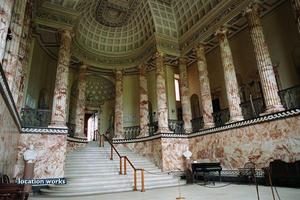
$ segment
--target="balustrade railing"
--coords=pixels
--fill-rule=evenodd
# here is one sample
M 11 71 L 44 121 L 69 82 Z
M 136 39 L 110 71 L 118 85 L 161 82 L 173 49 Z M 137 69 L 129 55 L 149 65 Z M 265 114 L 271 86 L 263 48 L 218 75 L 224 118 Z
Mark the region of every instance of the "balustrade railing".
M 203 121 L 203 117 L 198 117 L 200 118 L 195 118 L 191 120 L 192 126 L 192 128 L 193 132 L 197 132 L 198 131 L 204 127 Z
M 279 91 L 279 95 L 281 99 L 283 106 L 287 109 L 289 109 L 300 108 L 300 85 L 298 85 L 293 87 Z
M 22 126 L 25 127 L 48 127 L 50 123 L 51 119 L 51 110 L 43 109 L 21 108 L 21 114 Z
M 132 126 L 130 127 L 124 127 L 124 135 L 125 139 L 127 139 L 136 138 L 140 133 L 140 127 L 138 126 Z
M 173 132 L 176 133 L 184 133 L 183 122 L 184 121 L 178 120 L 168 120 L 169 129 Z

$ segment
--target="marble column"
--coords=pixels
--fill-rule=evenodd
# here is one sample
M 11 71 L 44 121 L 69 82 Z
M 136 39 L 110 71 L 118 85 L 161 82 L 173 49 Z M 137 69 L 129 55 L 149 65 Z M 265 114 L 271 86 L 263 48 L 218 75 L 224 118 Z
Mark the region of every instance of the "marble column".
M 67 111 L 67 104 L 68 82 L 69 68 L 69 64 L 71 56 L 71 52 L 72 32 L 69 30 L 65 30 L 61 31 L 61 42 L 58 57 L 58 63 L 56 75 L 55 87 L 54 92 L 52 112 L 51 121 L 51 126 L 54 127 L 66 127 Z
M 80 66 L 79 73 L 77 89 L 77 93 L 76 98 L 77 96 L 76 103 L 76 107 L 75 114 L 76 112 L 75 121 L 75 136 L 84 137 L 84 125 L 85 107 L 85 101 L 86 83 L 86 75 L 87 65 L 84 65 L 84 64 Z
M 158 52 L 157 51 L 155 55 L 156 71 L 156 86 L 157 106 L 157 111 L 158 125 L 158 129 L 157 133 L 169 133 L 170 131 L 168 125 L 168 114 L 167 99 L 166 90 L 165 75 L 165 71 L 164 58 L 162 53 Z
M 191 121 L 192 117 L 191 110 L 191 106 L 189 96 L 189 90 L 187 74 L 187 59 L 183 57 L 180 57 L 179 60 L 179 73 L 180 79 L 179 77 L 180 85 L 180 91 L 182 110 L 182 116 L 184 124 L 184 127 L 185 133 L 191 133 L 192 131 L 192 126 Z
M 123 71 L 121 70 L 116 70 L 115 77 L 116 78 L 115 83 L 115 112 L 114 125 L 114 129 L 115 135 L 114 133 L 114 138 L 124 138 L 123 121 Z
M 194 50 L 196 54 L 198 71 L 199 76 L 200 88 L 200 101 L 202 109 L 202 113 L 203 121 L 204 125 L 203 128 L 209 128 L 214 127 L 213 111 L 212 101 L 210 87 L 209 79 L 208 75 L 207 64 L 205 54 L 205 49 L 203 45 L 198 45 Z
M 300 0 L 291 0 L 291 2 L 293 9 L 294 9 L 297 22 L 297 25 L 299 33 L 300 33 Z
M 235 71 L 231 49 L 229 43 L 227 36 L 228 30 L 225 28 L 221 28 L 217 30 L 216 35 L 218 36 L 220 44 L 220 49 L 221 57 L 224 73 L 226 91 L 229 109 L 230 117 L 229 123 L 230 123 L 238 121 L 243 120 L 242 110 L 241 109 L 240 105 L 241 101 L 240 100 L 238 84 Z
M 19 58 L 17 64 L 17 71 L 16 75 L 17 85 L 17 91 L 13 92 L 17 92 L 17 96 L 18 96 L 16 104 L 18 110 L 20 110 L 24 105 L 25 97 L 24 99 L 25 87 L 25 82 L 28 77 L 29 63 L 30 57 L 30 53 L 32 38 L 32 24 L 33 0 L 28 0 L 27 2 L 24 20 L 23 25 L 22 37 L 21 38 L 18 56 L 19 56 Z
M 10 25 L 12 10 L 13 10 L 14 0 L 1 0 L 0 7 L 0 62 L 2 65 L 2 60 L 4 56 L 7 39 L 8 29 Z
M 268 114 L 284 110 L 283 106 L 282 106 L 280 98 L 278 94 L 278 88 L 274 71 L 272 63 L 267 44 L 264 37 L 263 28 L 260 20 L 259 11 L 259 4 L 252 4 L 246 9 L 245 14 L 247 18 L 251 37 L 254 48 L 261 84 L 265 103 L 266 107 L 266 111 L 262 114 Z
M 140 122 L 139 120 L 140 126 L 140 137 L 148 136 L 149 134 L 149 121 L 148 94 L 147 77 L 146 66 L 143 64 L 142 64 L 139 69 L 139 95 L 140 93 L 139 101 L 139 108 Z
M 4 57 L 2 62 L 7 81 L 15 102 L 17 101 L 17 97 L 18 93 L 16 92 L 18 88 L 17 84 L 20 80 L 17 80 L 18 76 L 16 76 L 18 70 L 17 67 L 17 63 L 19 59 L 18 53 L 19 51 L 20 42 L 22 34 L 23 23 L 25 14 L 26 4 L 27 0 L 23 0 L 21 1 L 15 1 L 15 3 L 12 14 L 10 28 L 12 36 L 12 39 L 7 41 L 5 49 Z

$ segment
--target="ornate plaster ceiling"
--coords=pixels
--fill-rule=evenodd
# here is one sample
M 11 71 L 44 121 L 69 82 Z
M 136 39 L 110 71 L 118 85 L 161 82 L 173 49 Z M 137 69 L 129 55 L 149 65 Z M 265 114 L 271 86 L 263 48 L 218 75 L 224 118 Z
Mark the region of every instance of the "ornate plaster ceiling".
M 213 34 L 218 27 L 225 24 L 238 31 L 241 30 L 236 26 L 245 27 L 240 25 L 243 18 L 240 14 L 252 0 L 139 0 L 43 0 L 42 6 L 36 10 L 36 23 L 49 26 L 56 28 L 65 28 L 74 29 L 75 35 L 72 50 L 73 55 L 82 61 L 93 66 L 107 69 L 136 67 L 142 62 L 147 61 L 156 50 L 160 51 L 172 56 L 176 56 L 189 54 L 192 47 L 200 42 L 208 45 L 209 48 L 215 48 Z M 259 0 L 263 6 L 267 5 L 268 10 L 272 9 L 284 0 Z

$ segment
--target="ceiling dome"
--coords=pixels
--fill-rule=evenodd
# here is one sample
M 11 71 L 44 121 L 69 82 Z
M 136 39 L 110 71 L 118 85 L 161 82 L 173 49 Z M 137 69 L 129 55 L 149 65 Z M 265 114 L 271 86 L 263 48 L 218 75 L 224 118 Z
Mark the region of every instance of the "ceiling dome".
M 153 34 L 155 30 L 154 23 L 151 16 L 151 12 L 146 1 L 128 0 L 82 0 L 77 7 L 81 14 L 76 30 L 76 41 L 80 47 L 93 52 L 114 56 L 124 55 L 124 53 L 131 53 L 142 46 Z

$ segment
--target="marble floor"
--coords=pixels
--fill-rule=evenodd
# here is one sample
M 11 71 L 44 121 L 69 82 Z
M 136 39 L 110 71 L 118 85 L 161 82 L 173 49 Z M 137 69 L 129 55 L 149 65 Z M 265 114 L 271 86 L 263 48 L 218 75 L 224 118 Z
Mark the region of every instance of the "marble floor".
M 256 187 L 252 185 L 237 185 L 233 184 L 229 185 L 225 185 L 220 183 L 215 186 L 210 185 L 206 187 L 194 184 L 195 185 L 188 185 L 180 187 L 182 197 L 185 197 L 185 200 L 202 200 L 200 199 L 211 200 L 257 200 Z M 102 200 L 167 200 L 175 200 L 179 195 L 179 191 L 177 187 L 171 187 L 169 188 L 148 190 L 144 193 L 140 192 L 129 192 L 109 194 L 90 196 L 73 197 L 65 198 L 59 198 L 34 197 L 29 198 L 35 200 L 44 200 L 48 199 L 63 200 L 95 200 L 93 199 Z M 277 187 L 277 191 L 281 200 L 300 200 L 300 189 L 290 188 Z M 270 187 L 263 186 L 259 186 L 259 194 L 261 200 L 273 200 L 271 189 Z M 275 198 L 277 200 L 279 199 L 276 195 Z

